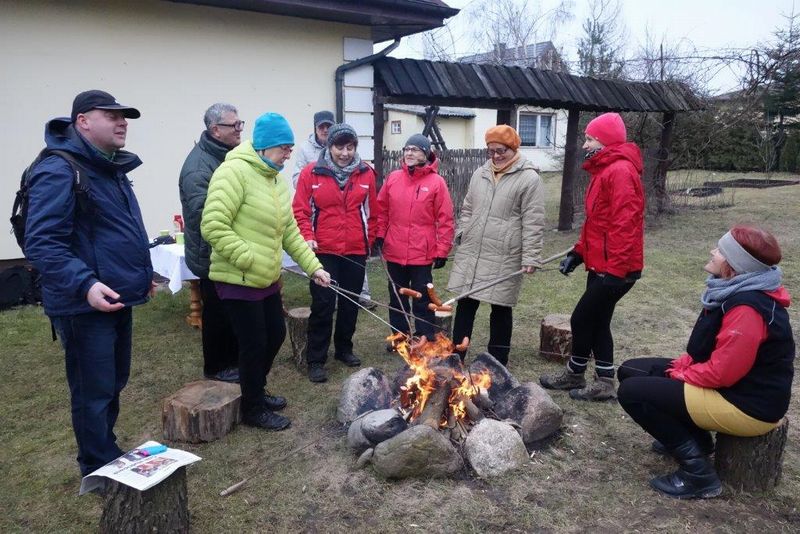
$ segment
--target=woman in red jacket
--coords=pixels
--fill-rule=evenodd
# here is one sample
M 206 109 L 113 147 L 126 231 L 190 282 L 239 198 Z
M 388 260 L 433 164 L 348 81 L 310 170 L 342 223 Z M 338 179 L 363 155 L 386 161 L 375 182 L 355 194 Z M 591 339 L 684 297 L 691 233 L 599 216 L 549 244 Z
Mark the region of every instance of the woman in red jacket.
M 341 288 L 358 294 L 361 290 L 365 274 L 365 262 L 374 238 L 377 205 L 375 174 L 373 169 L 361 160 L 357 152 L 358 137 L 354 129 L 343 123 L 329 127 L 326 147 L 321 153 L 317 161 L 306 166 L 300 173 L 293 202 L 293 209 L 300 231 L 332 278 Z M 309 368 L 309 379 L 313 382 L 326 382 L 327 372 L 324 367 L 333 331 L 334 358 L 351 367 L 360 365 L 360 360 L 353 352 L 352 338 L 356 327 L 358 309 L 355 303 L 345 298 L 337 299 L 337 293 L 312 283 L 310 287 L 312 302 L 308 326 L 307 360 Z M 337 313 L 335 332 L 333 328 L 333 316 L 335 309 Z
M 376 247 L 381 248 L 388 267 L 390 304 L 394 308 L 411 309 L 416 319 L 415 334 L 432 339 L 435 332 L 433 327 L 434 313 L 427 308 L 429 302 L 426 285 L 432 281 L 432 270 L 444 267 L 451 248 L 454 234 L 453 206 L 445 180 L 437 174 L 438 161 L 431 149 L 430 141 L 419 133 L 409 138 L 403 150 L 402 168 L 394 171 L 388 176 L 378 195 L 379 212 Z M 390 324 L 399 331 L 409 333 L 408 321 L 401 312 L 390 311 Z M 411 308 L 406 297 L 402 297 L 402 302 L 398 302 L 396 292 L 401 287 L 409 287 L 421 293 L 423 298 L 415 299 Z
M 720 481 L 707 455 L 713 452 L 714 444 L 709 430 L 737 436 L 759 436 L 775 428 L 788 409 L 792 386 L 795 345 L 787 311 L 790 301 L 789 294 L 782 285 L 782 273 L 778 267 L 782 254 L 775 237 L 767 231 L 748 226 L 736 226 L 720 239 L 704 269 L 709 275 L 701 300 L 703 308 L 690 336 L 685 353 L 677 359 L 641 358 L 625 362 L 619 369 L 619 402 L 635 421 L 656 439 L 652 448 L 657 452 L 673 456 L 681 466 L 676 473 L 655 478 L 649 482 L 657 491 L 675 498 L 709 498 L 721 494 Z
M 560 273 L 567 275 L 583 262 L 588 272 L 586 289 L 571 315 L 572 343 L 572 355 L 563 372 L 543 375 L 539 381 L 545 388 L 570 390 L 570 397 L 579 400 L 606 400 L 615 398 L 613 354 L 613 341 L 610 325 L 616 304 L 633 286 L 643 270 L 644 204 L 643 186 L 641 181 L 642 161 L 640 150 L 635 144 L 626 142 L 626 127 L 617 113 L 605 113 L 592 120 L 586 127 L 586 138 L 583 148 L 586 152 L 583 166 L 591 175 L 585 198 L 585 219 L 579 239 L 574 248 L 561 262 Z M 595 381 L 587 387 L 584 375 L 591 354 L 595 355 Z

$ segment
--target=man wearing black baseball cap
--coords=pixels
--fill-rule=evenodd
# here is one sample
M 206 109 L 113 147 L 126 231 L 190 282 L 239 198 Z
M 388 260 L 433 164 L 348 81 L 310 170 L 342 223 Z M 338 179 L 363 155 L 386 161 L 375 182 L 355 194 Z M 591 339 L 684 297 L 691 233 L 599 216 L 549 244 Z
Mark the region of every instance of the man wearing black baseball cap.
M 299 176 L 303 168 L 310 163 L 315 163 L 326 144 L 328 136 L 328 128 L 335 123 L 333 112 L 325 110 L 314 113 L 313 119 L 314 131 L 300 146 L 296 153 L 295 167 L 292 176 L 292 185 L 296 189 Z
M 138 203 L 127 175 L 142 163 L 134 153 L 122 150 L 126 141 L 128 118 L 139 118 L 138 109 L 120 104 L 105 91 L 94 90 L 81 93 L 75 97 L 70 118 L 54 118 L 46 124 L 45 137 L 48 151 L 32 170 L 28 183 L 28 213 L 24 248 L 27 258 L 41 273 L 43 306 L 65 350 L 66 371 L 71 397 L 73 427 L 78 447 L 78 461 L 82 475 L 86 475 L 122 455 L 113 430 L 119 411 L 120 392 L 126 386 L 131 364 L 132 306 L 147 302 L 153 274 L 149 253 L 148 240 Z

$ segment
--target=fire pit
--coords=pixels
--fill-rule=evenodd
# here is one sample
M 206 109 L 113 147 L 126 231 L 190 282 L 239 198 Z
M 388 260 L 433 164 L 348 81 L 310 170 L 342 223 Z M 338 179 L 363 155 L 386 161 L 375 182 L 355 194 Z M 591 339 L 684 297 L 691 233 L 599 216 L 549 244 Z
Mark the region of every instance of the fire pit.
M 488 353 L 481 354 L 467 367 L 454 352 L 453 342 L 440 334 L 432 341 L 396 335 L 387 339 L 406 363 L 391 382 L 379 369 L 365 368 L 352 375 L 343 386 L 337 417 L 341 422 L 350 424 L 347 441 L 351 449 L 360 455 L 357 466 L 372 464 L 375 471 L 386 478 L 427 477 L 449 476 L 461 471 L 467 462 L 479 476 L 493 476 L 524 465 L 529 459 L 526 447 L 533 447 L 556 432 L 561 426 L 563 412 L 542 388 L 534 383 L 521 384 L 508 370 Z

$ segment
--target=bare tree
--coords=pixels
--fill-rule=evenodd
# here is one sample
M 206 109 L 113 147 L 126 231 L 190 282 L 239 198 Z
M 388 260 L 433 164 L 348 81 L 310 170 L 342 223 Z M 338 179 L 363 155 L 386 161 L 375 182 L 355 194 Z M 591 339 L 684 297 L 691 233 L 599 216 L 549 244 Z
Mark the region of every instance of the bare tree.
M 582 26 L 584 35 L 578 42 L 578 60 L 580 74 L 604 78 L 617 78 L 621 76 L 624 66 L 623 56 L 627 34 L 621 15 L 622 10 L 618 0 L 589 0 L 590 13 Z

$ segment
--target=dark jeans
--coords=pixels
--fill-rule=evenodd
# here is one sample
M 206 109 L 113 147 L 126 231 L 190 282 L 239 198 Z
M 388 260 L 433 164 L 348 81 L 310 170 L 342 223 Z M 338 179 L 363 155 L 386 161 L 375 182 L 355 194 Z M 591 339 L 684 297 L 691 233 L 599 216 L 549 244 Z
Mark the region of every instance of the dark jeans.
M 571 316 L 572 344 L 572 352 L 574 361 L 583 367 L 579 368 L 571 367 L 573 371 L 584 371 L 591 355 L 594 355 L 598 372 L 602 376 L 613 376 L 613 339 L 610 326 L 616 304 L 633 286 L 635 282 L 630 282 L 620 286 L 603 285 L 603 278 L 590 270 L 587 279 L 586 290 L 578 302 Z
M 308 323 L 308 337 L 307 360 L 308 364 L 317 363 L 322 364 L 326 363 L 332 332 L 333 336 L 335 354 L 352 353 L 353 347 L 352 338 L 355 331 L 359 307 L 348 298 L 340 297 L 332 289 L 319 286 L 312 281 L 309 286 L 312 299 L 311 312 Z M 339 256 L 328 254 L 318 254 L 317 256 L 325 269 L 341 288 L 356 294 L 360 293 L 364 282 L 366 255 Z M 333 331 L 333 316 L 336 311 L 336 320 L 335 331 Z M 359 297 L 350 297 L 357 301 Z
M 490 333 L 487 351 L 501 363 L 507 366 L 513 325 L 512 307 L 491 304 L 491 308 L 489 329 Z M 468 297 L 458 301 L 453 327 L 453 343 L 460 344 L 465 336 L 472 340 L 472 335 L 474 320 L 480 301 Z M 467 351 L 458 352 L 463 360 Z
M 233 300 L 222 300 L 236 335 L 239 349 L 238 363 L 242 396 L 242 412 L 251 414 L 261 409 L 263 396 L 265 392 L 266 379 L 274 360 L 286 336 L 286 329 L 280 292 L 261 300 L 255 301 Z
M 388 284 L 390 303 L 392 307 L 406 311 L 413 310 L 413 314 L 417 319 L 414 325 L 415 330 L 414 334 L 418 336 L 425 335 L 428 340 L 433 340 L 436 329 L 434 323 L 434 312 L 428 309 L 429 299 L 427 292 L 427 284 L 432 281 L 431 265 L 403 265 L 392 262 L 387 262 L 388 271 L 391 279 Z M 390 324 L 400 332 L 409 333 L 409 324 L 405 316 L 397 311 L 389 310 Z M 402 287 L 407 287 L 419 291 L 422 295 L 422 299 L 412 299 L 409 307 L 409 297 L 401 295 L 399 303 L 391 282 L 393 281 L 398 291 Z
M 78 447 L 77 459 L 83 477 L 120 456 L 124 452 L 116 445 L 116 437 L 113 431 L 119 412 L 119 397 L 129 378 L 131 358 L 132 322 L 132 309 L 127 307 L 112 313 L 95 312 L 51 318 L 65 351 L 66 372 L 71 396 L 72 423 Z
M 639 358 L 627 361 L 619 367 L 617 375 L 619 380 L 618 401 L 623 408 L 643 429 L 669 449 L 673 448 L 691 439 L 695 440 L 703 446 L 711 439 L 709 433 L 695 425 L 687 411 L 684 395 L 684 382 L 666 377 L 664 373 L 671 360 L 663 358 Z
M 203 306 L 202 311 L 202 344 L 204 364 L 203 371 L 205 375 L 213 375 L 224 370 L 238 365 L 238 347 L 235 334 L 223 305 L 216 292 L 214 282 L 208 279 L 200 279 L 199 284 Z

